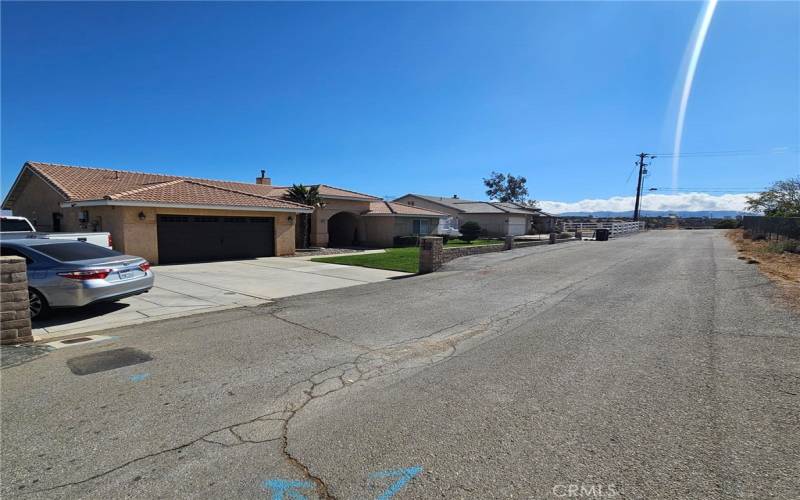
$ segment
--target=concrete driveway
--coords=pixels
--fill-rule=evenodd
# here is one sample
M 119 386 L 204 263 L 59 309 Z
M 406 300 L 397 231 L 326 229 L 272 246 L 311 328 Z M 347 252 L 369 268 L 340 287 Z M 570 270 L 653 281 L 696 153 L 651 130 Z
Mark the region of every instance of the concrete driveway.
M 383 281 L 408 275 L 406 273 L 332 264 L 311 262 L 307 257 L 288 258 L 273 257 L 256 259 L 190 264 L 157 266 L 153 268 L 156 274 L 155 286 L 146 294 L 128 298 L 114 303 L 100 304 L 83 308 L 59 310 L 48 320 L 34 323 L 34 338 L 42 340 L 124 326 L 134 325 L 151 321 L 246 306 L 254 306 L 278 298 Z

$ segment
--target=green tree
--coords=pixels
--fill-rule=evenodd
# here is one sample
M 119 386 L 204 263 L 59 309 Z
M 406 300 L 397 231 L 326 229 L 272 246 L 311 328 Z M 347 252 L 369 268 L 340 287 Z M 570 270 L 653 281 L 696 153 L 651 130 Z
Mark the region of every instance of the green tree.
M 461 225 L 459 230 L 462 235 L 460 239 L 469 243 L 470 243 L 479 237 L 481 230 L 479 224 L 473 221 L 468 221 Z
M 760 212 L 767 216 L 786 217 L 800 217 L 800 177 L 797 177 L 775 182 L 770 188 L 754 197 L 747 197 L 747 210 L 753 212 Z
M 307 205 L 315 208 L 319 208 L 325 206 L 319 194 L 318 186 L 305 186 L 301 184 L 293 184 L 287 191 L 284 198 L 290 201 Z M 310 220 L 311 214 L 298 214 L 298 220 L 302 237 L 300 248 L 308 248 L 310 236 Z
M 526 187 L 526 178 L 521 176 L 517 177 L 510 174 L 504 174 L 492 171 L 489 178 L 483 178 L 483 183 L 487 188 L 486 193 L 489 198 L 495 200 L 502 202 L 516 202 L 521 203 L 526 201 L 528 195 L 528 191 Z

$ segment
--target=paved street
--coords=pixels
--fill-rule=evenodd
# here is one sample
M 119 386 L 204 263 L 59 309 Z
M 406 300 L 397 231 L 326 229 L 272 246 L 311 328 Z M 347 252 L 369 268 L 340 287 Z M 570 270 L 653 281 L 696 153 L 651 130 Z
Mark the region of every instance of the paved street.
M 576 242 L 457 259 L 437 273 L 280 299 L 271 304 L 167 320 L 103 332 L 109 340 L 54 350 L 3 348 L 2 396 L 2 498 L 363 498 L 566 498 L 572 492 L 629 498 L 798 498 L 800 487 L 800 318 L 781 307 L 772 284 L 738 256 L 721 231 L 655 231 L 610 242 Z M 126 355 L 136 364 L 80 375 L 73 373 L 112 366 Z

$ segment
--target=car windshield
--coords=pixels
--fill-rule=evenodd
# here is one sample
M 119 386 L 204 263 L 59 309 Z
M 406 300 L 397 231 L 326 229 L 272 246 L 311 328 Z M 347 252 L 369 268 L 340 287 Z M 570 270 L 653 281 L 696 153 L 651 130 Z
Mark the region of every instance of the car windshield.
M 6 232 L 13 232 L 18 231 L 31 232 L 32 230 L 28 222 L 22 219 L 8 219 L 4 218 L 0 220 L 0 230 Z
M 61 261 L 78 261 L 123 255 L 121 253 L 89 243 L 79 242 L 66 242 L 64 243 L 34 245 L 30 246 L 37 251 L 54 259 Z

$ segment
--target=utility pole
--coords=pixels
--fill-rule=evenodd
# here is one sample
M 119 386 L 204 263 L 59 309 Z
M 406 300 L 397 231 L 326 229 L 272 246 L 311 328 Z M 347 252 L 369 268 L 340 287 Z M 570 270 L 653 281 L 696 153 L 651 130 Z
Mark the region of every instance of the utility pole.
M 649 164 L 644 163 L 646 158 L 655 158 L 655 156 L 647 153 L 642 152 L 637 155 L 639 159 L 637 163 L 639 167 L 639 171 L 635 204 L 633 217 L 634 221 L 638 221 L 640 217 L 640 208 L 644 177 L 648 173 L 646 168 Z

